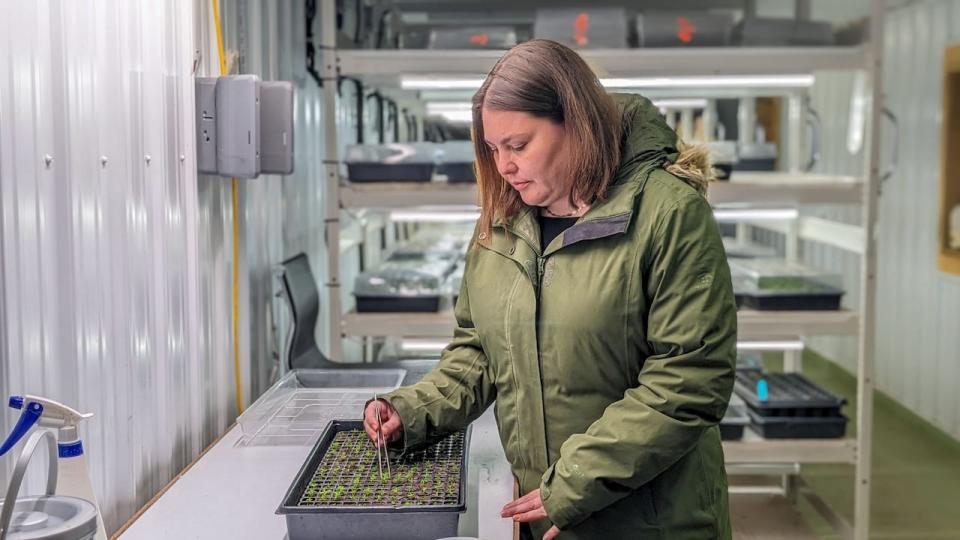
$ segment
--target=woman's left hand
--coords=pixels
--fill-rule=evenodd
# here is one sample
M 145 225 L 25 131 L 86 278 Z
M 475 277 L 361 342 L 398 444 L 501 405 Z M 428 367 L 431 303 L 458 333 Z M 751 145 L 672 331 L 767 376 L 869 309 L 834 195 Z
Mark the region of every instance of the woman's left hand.
M 540 490 L 537 489 L 505 505 L 501 511 L 501 517 L 510 518 L 518 522 L 531 522 L 548 518 L 540 496 Z M 560 534 L 560 531 L 554 524 L 546 533 L 543 537 L 543 540 L 551 540 L 555 538 Z

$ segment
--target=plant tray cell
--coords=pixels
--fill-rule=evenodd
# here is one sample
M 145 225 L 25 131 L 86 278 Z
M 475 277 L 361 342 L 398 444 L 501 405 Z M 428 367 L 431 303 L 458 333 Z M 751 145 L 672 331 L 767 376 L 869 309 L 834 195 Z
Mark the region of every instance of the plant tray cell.
M 846 399 L 828 392 L 798 373 L 765 373 L 755 370 L 738 370 L 736 374 L 735 391 L 748 405 L 751 411 L 761 416 L 768 417 L 840 417 L 840 408 L 846 403 Z M 761 400 L 757 392 L 757 383 L 761 378 L 767 381 L 768 394 L 767 399 Z
M 842 415 L 822 417 L 765 417 L 753 411 L 748 411 L 753 429 L 763 437 L 769 439 L 818 438 L 839 438 L 844 437 L 848 419 Z
M 400 164 L 366 163 L 347 163 L 348 173 L 350 182 L 429 182 L 432 176 L 434 165 L 430 163 Z
M 361 313 L 370 312 L 435 312 L 439 311 L 441 296 L 402 297 L 396 296 L 360 296 L 356 296 L 357 311 Z
M 290 540 L 313 539 L 337 539 L 354 540 L 382 538 L 385 531 L 390 531 L 390 538 L 404 540 L 440 538 L 457 535 L 459 514 L 465 510 L 466 460 L 469 437 L 468 430 L 457 432 L 426 448 L 397 458 L 391 456 L 390 467 L 393 476 L 388 476 L 386 462 L 381 476 L 376 451 L 363 429 L 362 421 L 331 421 L 291 485 L 277 513 L 285 515 Z
M 742 438 L 745 426 L 751 422 L 743 405 L 730 404 L 719 426 L 722 440 L 738 440 Z

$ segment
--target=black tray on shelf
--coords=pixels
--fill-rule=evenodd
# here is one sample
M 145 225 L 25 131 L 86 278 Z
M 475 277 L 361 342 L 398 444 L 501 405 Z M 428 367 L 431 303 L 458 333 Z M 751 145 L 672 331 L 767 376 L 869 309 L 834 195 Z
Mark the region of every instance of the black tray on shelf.
M 389 312 L 389 313 L 404 312 L 438 312 L 440 307 L 441 295 L 431 296 L 401 297 L 391 296 L 362 296 L 356 295 L 357 312 L 362 313 Z
M 743 292 L 735 292 L 735 298 L 738 307 L 760 310 L 776 311 L 781 310 L 798 310 L 821 311 L 836 310 L 840 309 L 841 301 L 844 291 L 840 289 L 831 289 L 815 293 L 788 293 L 775 291 Z
M 389 531 L 389 538 L 404 540 L 432 539 L 457 535 L 459 515 L 466 509 L 467 462 L 470 434 L 469 428 L 441 440 L 433 445 L 397 458 L 392 456 L 392 472 L 398 481 L 378 479 L 379 467 L 361 421 L 334 420 L 330 422 L 291 484 L 277 512 L 285 517 L 290 540 L 370 540 L 383 538 L 384 531 Z M 332 445 L 341 432 L 351 440 L 362 439 L 354 449 L 352 442 L 336 448 Z M 406 475 L 414 475 L 418 471 L 427 478 L 417 486 Z M 337 451 L 336 458 L 324 461 L 329 451 Z M 457 474 L 452 476 L 446 471 L 458 468 Z M 450 485 L 455 478 L 458 482 L 455 490 Z M 324 466 L 331 467 L 327 473 L 322 472 Z M 411 498 L 421 500 L 411 504 Z
M 738 440 L 742 438 L 745 426 L 750 423 L 749 415 L 747 417 L 746 406 L 735 404 L 729 405 L 725 415 L 719 425 L 722 440 Z
M 438 173 L 446 175 L 448 183 L 475 183 L 476 181 L 473 162 L 468 163 L 446 163 L 438 166 Z
M 354 182 L 430 182 L 434 167 L 432 163 L 395 164 L 373 163 L 347 163 L 349 181 Z
M 840 409 L 846 403 L 846 399 L 826 391 L 799 373 L 765 373 L 754 370 L 738 370 L 736 374 L 735 391 L 749 406 L 752 412 L 765 417 L 833 417 L 840 416 Z M 761 379 L 767 380 L 768 396 L 767 400 L 761 400 L 757 393 L 757 382 Z
M 765 417 L 752 410 L 748 410 L 752 429 L 766 439 L 820 438 L 841 438 L 845 436 L 848 419 L 844 415 L 813 417 Z

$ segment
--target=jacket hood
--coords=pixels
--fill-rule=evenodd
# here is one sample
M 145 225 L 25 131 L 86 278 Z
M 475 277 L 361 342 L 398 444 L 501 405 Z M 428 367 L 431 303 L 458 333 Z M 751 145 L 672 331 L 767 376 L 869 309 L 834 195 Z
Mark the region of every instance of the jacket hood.
M 621 116 L 621 159 L 615 183 L 629 177 L 638 170 L 652 167 L 663 166 L 667 163 L 675 162 L 678 156 L 678 138 L 674 130 L 668 126 L 660 112 L 649 99 L 637 94 L 611 94 Z

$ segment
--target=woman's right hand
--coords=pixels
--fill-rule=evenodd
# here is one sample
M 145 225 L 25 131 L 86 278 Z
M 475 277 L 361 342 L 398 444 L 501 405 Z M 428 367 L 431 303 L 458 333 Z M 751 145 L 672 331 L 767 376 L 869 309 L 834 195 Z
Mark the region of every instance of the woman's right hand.
M 364 427 L 368 436 L 376 447 L 380 448 L 380 437 L 378 434 L 378 429 L 382 434 L 383 441 L 389 443 L 400 439 L 403 430 L 400 418 L 395 409 L 386 401 L 382 399 L 377 399 L 368 403 L 364 412 Z M 379 410 L 379 422 L 378 419 L 378 408 Z

